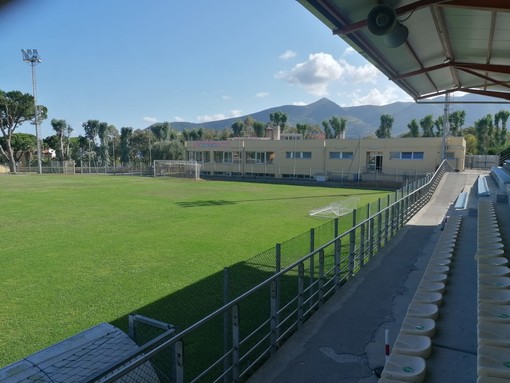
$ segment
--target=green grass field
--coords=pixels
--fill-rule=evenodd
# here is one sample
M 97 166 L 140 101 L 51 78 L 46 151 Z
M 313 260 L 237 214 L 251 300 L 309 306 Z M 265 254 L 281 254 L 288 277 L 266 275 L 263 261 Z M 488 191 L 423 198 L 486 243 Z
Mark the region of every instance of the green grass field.
M 160 178 L 65 175 L 0 176 L 0 198 L 2 202 L 0 270 L 0 367 L 103 321 L 110 322 L 221 271 L 225 267 L 249 258 L 324 222 L 309 217 L 308 211 L 359 193 L 361 206 L 386 194 L 378 191 L 214 181 L 194 181 Z

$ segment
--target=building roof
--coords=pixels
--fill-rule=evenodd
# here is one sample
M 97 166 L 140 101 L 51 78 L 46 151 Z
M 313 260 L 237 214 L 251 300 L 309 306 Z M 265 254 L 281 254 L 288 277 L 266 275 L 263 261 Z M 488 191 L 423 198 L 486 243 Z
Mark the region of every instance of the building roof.
M 448 1 L 426 0 L 390 0 L 383 2 L 395 10 L 396 25 L 405 25 L 409 33 L 405 42 L 398 47 L 390 48 L 385 43 L 385 36 L 377 35 L 371 32 L 367 25 L 367 18 L 371 10 L 379 3 L 375 0 L 297 0 L 331 29 L 334 34 L 340 37 L 380 70 L 391 80 L 417 101 L 427 98 L 459 91 L 510 100 L 510 0 L 452 0 Z

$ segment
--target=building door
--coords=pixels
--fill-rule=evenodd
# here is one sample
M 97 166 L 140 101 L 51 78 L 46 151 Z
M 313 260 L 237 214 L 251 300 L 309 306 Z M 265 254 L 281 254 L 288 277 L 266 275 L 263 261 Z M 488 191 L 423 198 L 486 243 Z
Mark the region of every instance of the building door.
M 382 152 L 367 152 L 367 171 L 370 172 L 380 172 L 382 171 L 383 163 L 383 157 Z

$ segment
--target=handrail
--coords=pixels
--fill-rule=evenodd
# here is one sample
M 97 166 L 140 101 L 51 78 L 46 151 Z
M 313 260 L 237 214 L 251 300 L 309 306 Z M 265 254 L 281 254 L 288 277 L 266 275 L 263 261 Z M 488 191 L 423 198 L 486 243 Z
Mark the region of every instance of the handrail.
M 389 205 L 340 234 L 331 240 L 310 252 L 298 260 L 279 271 L 227 303 L 170 338 L 161 343 L 157 343 L 151 342 L 147 347 L 143 347 L 139 350 L 133 353 L 123 361 L 99 371 L 81 383 L 91 383 L 95 382 L 108 383 L 113 382 L 145 363 L 155 356 L 161 351 L 179 343 L 185 337 L 201 327 L 213 319 L 232 310 L 243 301 L 263 288 L 268 286 L 277 281 L 283 276 L 289 272 L 321 252 L 338 241 L 368 224 L 376 217 L 386 213 L 400 206 L 404 200 L 408 200 L 413 197 L 419 196 L 415 203 L 421 204 L 425 198 L 425 203 L 431 198 L 430 190 L 431 186 L 436 187 L 437 185 L 436 180 L 441 178 L 445 171 L 447 166 L 451 167 L 447 161 L 445 159 L 432 176 L 428 176 L 427 182 L 412 191 L 408 191 L 405 196 L 402 188 L 402 197 Z M 414 206 L 408 206 L 407 210 L 400 212 L 402 218 L 397 217 L 395 218 L 405 220 L 408 212 Z M 392 220 L 386 224 L 393 227 L 395 216 L 393 213 Z

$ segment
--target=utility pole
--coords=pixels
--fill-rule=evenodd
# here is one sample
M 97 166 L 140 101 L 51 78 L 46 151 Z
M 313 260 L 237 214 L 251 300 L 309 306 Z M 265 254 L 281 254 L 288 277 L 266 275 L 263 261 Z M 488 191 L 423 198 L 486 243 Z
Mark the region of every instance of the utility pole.
M 39 125 L 38 120 L 36 82 L 36 77 L 35 66 L 41 62 L 37 49 L 21 49 L 22 53 L 23 61 L 31 64 L 32 74 L 33 97 L 34 103 L 34 123 L 36 132 L 37 150 L 38 170 L 39 174 L 42 174 L 42 164 L 40 128 Z

